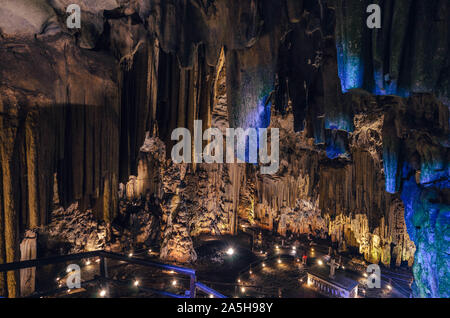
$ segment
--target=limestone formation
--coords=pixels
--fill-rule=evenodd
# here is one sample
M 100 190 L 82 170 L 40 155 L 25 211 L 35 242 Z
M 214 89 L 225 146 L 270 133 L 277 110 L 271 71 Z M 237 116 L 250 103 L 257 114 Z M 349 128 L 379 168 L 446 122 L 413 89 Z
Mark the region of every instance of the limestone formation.
M 243 226 L 269 229 L 283 236 L 295 233 L 330 239 L 344 249 L 356 248 L 368 262 L 413 266 L 415 296 L 447 297 L 449 290 L 448 224 L 449 216 L 449 69 L 450 2 L 438 0 L 376 1 L 383 5 L 383 28 L 370 30 L 365 25 L 366 8 L 370 1 L 350 0 L 241 0 L 104 0 L 100 1 L 74 0 L 4 0 L 0 9 L 0 263 L 19 261 L 21 243 L 27 230 L 40 229 L 41 237 L 68 244 L 65 253 L 113 246 L 123 250 L 140 246 L 159 245 L 161 259 L 180 262 L 195 262 L 194 238 L 202 234 L 237 234 Z M 280 128 L 280 169 L 275 175 L 261 175 L 257 166 L 248 164 L 174 164 L 170 158 L 173 129 L 183 127 L 193 131 L 194 120 L 202 120 L 204 127 Z M 0 296 L 20 296 L 19 272 L 0 274 Z M 66 7 L 70 2 L 80 4 L 82 29 L 68 29 Z

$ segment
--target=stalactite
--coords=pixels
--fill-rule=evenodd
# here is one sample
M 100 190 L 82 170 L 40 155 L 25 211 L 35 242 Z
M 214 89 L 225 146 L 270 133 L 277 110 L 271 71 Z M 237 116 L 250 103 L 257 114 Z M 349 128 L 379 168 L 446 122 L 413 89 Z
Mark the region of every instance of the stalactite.
M 122 88 L 121 105 L 121 126 L 120 147 L 119 151 L 120 157 L 120 181 L 125 183 L 130 175 L 136 175 L 137 161 L 140 146 L 144 143 L 146 130 L 150 128 L 150 123 L 154 122 L 155 118 L 153 118 L 155 98 L 153 95 L 157 86 L 155 75 L 159 52 L 152 46 L 153 40 L 140 46 L 132 56 L 133 61 L 130 69 L 122 69 L 121 74 L 122 78 L 121 82 Z
M 393 94 L 406 97 L 414 93 L 433 92 L 445 102 L 449 101 L 448 90 L 440 84 L 448 82 L 448 60 L 450 25 L 449 20 L 444 18 L 449 15 L 450 6 L 448 2 L 438 0 L 427 2 L 418 0 L 408 1 L 383 2 L 382 23 L 381 29 L 370 29 L 366 27 L 366 20 L 365 11 L 371 1 L 338 0 L 336 8 L 336 42 L 338 53 L 339 76 L 342 82 L 343 92 L 356 88 L 362 88 L 379 95 L 388 95 Z
M 368 75 L 367 67 L 363 66 L 370 64 L 365 60 L 368 49 L 369 30 L 365 25 L 365 17 L 363 13 L 366 11 L 367 6 L 365 1 L 338 0 L 336 7 L 336 40 L 338 59 L 339 75 L 344 93 L 350 89 L 364 87 L 365 79 Z
M 214 100 L 214 87 L 217 76 L 219 60 L 218 59 L 212 67 L 207 63 L 205 53 L 205 47 L 201 44 L 193 53 L 192 68 L 184 68 L 179 64 L 177 56 L 163 51 L 160 52 L 160 58 L 158 86 L 158 104 L 155 121 L 158 128 L 158 136 L 168 145 L 167 150 L 167 155 L 169 156 L 174 143 L 171 139 L 171 134 L 174 129 L 179 128 L 187 128 L 194 137 L 194 120 L 201 120 L 203 125 L 202 129 L 205 130 L 211 126 L 211 118 L 212 104 Z M 194 159 L 195 154 L 193 151 L 192 155 Z M 192 139 L 192 147 L 194 140 Z
M 6 262 L 13 262 L 18 261 L 19 257 L 18 244 L 18 209 L 16 209 L 16 202 L 13 182 L 15 155 L 15 139 L 17 131 L 17 128 L 5 122 L 5 117 L 1 117 L 0 150 L 2 173 L 3 194 L 4 222 L 4 234 Z M 10 271 L 6 273 L 7 279 L 7 289 L 9 297 L 17 297 L 19 294 L 18 271 Z
M 400 143 L 397 136 L 394 121 L 393 115 L 388 113 L 385 117 L 384 121 L 383 130 L 383 160 L 384 170 L 386 182 L 386 191 L 390 193 L 395 193 L 399 190 L 400 186 L 400 174 L 401 160 L 400 156 L 401 154 Z
M 28 193 L 29 227 L 30 229 L 34 229 L 40 225 L 40 219 L 38 186 L 38 171 L 39 167 L 37 165 L 39 161 L 37 154 L 37 137 L 36 135 L 38 131 L 36 127 L 35 119 L 32 118 L 33 114 L 27 118 L 26 125 L 26 146 L 27 176 L 28 178 L 27 183 Z

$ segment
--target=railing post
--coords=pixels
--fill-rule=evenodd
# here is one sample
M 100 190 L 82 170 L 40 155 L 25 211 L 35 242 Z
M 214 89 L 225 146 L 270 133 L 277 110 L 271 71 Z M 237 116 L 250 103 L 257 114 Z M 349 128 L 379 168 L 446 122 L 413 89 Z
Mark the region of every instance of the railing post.
M 190 298 L 196 298 L 196 275 L 194 274 L 190 276 Z
M 107 263 L 107 262 L 104 256 L 100 257 L 100 274 L 102 278 L 108 278 Z
M 104 284 L 105 285 L 105 289 L 107 293 L 107 295 L 110 295 L 109 283 L 105 280 L 108 278 L 107 260 L 105 257 L 101 256 L 100 259 L 100 275 L 102 279 L 105 279 L 102 285 Z

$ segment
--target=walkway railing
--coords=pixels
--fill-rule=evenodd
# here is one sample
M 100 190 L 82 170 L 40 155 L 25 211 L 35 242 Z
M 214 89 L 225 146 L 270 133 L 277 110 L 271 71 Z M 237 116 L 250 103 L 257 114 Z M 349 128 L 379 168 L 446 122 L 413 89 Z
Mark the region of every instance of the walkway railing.
M 100 258 L 99 267 L 100 277 L 86 282 L 81 283 L 84 285 L 97 281 L 121 283 L 108 277 L 108 271 L 107 260 L 111 259 L 141 266 L 159 268 L 165 270 L 172 271 L 179 274 L 189 276 L 190 280 L 189 290 L 183 295 L 179 295 L 160 290 L 143 287 L 139 287 L 143 290 L 146 290 L 166 297 L 183 298 L 195 298 L 197 289 L 218 298 L 226 298 L 225 296 L 214 290 L 198 282 L 196 276 L 196 271 L 193 269 L 167 264 L 151 261 L 144 259 L 130 257 L 115 253 L 101 250 L 97 251 L 65 255 L 10 263 L 0 264 L 0 273 L 17 270 L 61 263 L 92 258 Z M 38 293 L 34 293 L 31 297 L 37 297 L 50 295 L 66 290 L 63 288 L 50 291 Z

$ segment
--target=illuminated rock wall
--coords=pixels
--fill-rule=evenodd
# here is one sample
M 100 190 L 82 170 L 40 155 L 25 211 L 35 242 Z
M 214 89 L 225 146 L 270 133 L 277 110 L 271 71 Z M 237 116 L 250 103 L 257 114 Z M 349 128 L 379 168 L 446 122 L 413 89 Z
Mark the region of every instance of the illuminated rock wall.
M 405 209 L 405 220 L 409 235 L 417 247 L 414 266 L 414 295 L 421 297 L 448 297 L 448 270 L 450 241 L 448 236 L 449 214 L 449 155 L 448 151 L 449 135 L 448 124 L 450 65 L 449 55 L 450 45 L 450 5 L 448 1 L 376 1 L 382 8 L 382 28 L 371 30 L 365 27 L 364 9 L 373 1 L 343 1 L 337 1 L 336 12 L 336 43 L 338 51 L 338 66 L 343 92 L 362 89 L 378 95 L 396 95 L 411 98 L 405 99 L 389 96 L 378 98 L 377 105 L 384 105 L 383 142 L 383 163 L 386 191 L 390 193 L 400 193 Z
M 0 217 L 5 230 L 1 232 L 4 240 L 0 240 L 0 250 L 7 254 L 0 253 L 0 260 L 10 262 L 17 261 L 19 256 L 17 246 L 21 233 L 27 228 L 35 228 L 47 223 L 52 200 L 54 175 L 56 171 L 61 199 L 65 204 L 79 199 L 83 207 L 95 206 L 98 217 L 113 218 L 115 211 L 114 198 L 118 184 L 118 168 L 119 146 L 116 142 L 120 133 L 120 103 L 116 73 L 107 63 L 113 64 L 113 59 L 101 53 L 81 51 L 72 45 L 69 39 L 63 37 L 51 44 L 34 43 L 27 40 L 2 42 L 1 67 L 0 103 L 1 107 L 0 128 L 2 175 L 2 201 Z M 14 296 L 17 291 L 11 277 L 8 286 L 9 294 Z M 73 49 L 65 52 L 69 46 Z
M 0 8 L 0 203 L 0 263 L 17 261 L 21 236 L 25 230 L 49 224 L 55 173 L 63 211 L 77 200 L 80 210 L 90 210 L 100 220 L 106 220 L 106 239 L 111 239 L 111 224 L 118 212 L 118 188 L 122 182 L 129 198 L 150 193 L 159 198 L 163 213 L 159 233 L 163 260 L 195 261 L 192 235 L 237 233 L 240 225 L 256 225 L 286 234 L 290 232 L 329 236 L 343 247 L 357 247 L 368 261 L 388 263 L 414 262 L 416 296 L 443 296 L 448 289 L 449 119 L 449 1 L 376 1 L 383 6 L 383 29 L 370 31 L 364 26 L 368 1 L 350 0 L 320 1 L 274 0 L 197 0 L 81 1 L 82 30 L 69 30 L 64 23 L 66 0 L 18 0 Z M 272 176 L 260 175 L 255 165 L 175 165 L 168 159 L 173 143 L 170 139 L 173 128 L 186 127 L 192 132 L 195 119 L 202 119 L 204 128 L 226 124 L 232 127 L 280 127 L 280 171 Z M 18 296 L 17 272 L 0 275 L 0 295 Z

